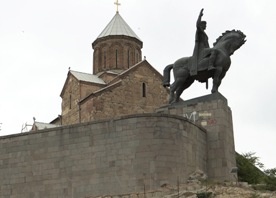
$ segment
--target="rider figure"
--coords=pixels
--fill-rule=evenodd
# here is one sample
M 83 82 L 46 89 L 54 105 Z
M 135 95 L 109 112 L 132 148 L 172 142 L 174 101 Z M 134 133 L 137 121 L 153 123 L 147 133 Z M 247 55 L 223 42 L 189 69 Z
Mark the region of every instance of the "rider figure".
M 201 21 L 201 19 L 203 15 L 203 9 L 201 9 L 197 22 L 196 26 L 197 26 L 196 34 L 195 39 L 195 45 L 193 55 L 194 62 L 193 60 L 191 75 L 193 75 L 197 74 L 198 66 L 198 62 L 208 55 L 210 55 L 209 60 L 208 70 L 215 70 L 214 63 L 216 56 L 217 53 L 216 50 L 210 48 L 209 45 L 208 41 L 208 37 L 204 30 L 206 29 L 206 21 Z

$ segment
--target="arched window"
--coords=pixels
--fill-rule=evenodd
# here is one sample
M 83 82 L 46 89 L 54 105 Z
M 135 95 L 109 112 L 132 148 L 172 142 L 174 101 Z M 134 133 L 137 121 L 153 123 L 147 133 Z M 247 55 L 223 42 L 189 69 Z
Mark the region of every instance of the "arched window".
M 143 81 L 142 86 L 142 97 L 146 97 L 146 85 Z
M 99 53 L 100 53 L 98 48 L 96 48 L 94 52 L 93 66 L 95 67 L 95 65 L 100 65 L 100 60 Z
M 69 100 L 69 109 L 73 108 L 72 107 L 72 95 L 70 93 Z
M 138 53 L 136 53 L 136 63 L 140 62 L 139 61 L 138 57 Z
M 115 59 L 116 63 L 116 69 L 118 66 L 118 50 L 116 49 L 115 54 L 115 58 L 116 60 Z
M 104 68 L 106 68 L 106 51 L 104 51 Z
M 130 66 L 130 50 L 128 50 L 127 63 L 128 61 L 128 69 Z

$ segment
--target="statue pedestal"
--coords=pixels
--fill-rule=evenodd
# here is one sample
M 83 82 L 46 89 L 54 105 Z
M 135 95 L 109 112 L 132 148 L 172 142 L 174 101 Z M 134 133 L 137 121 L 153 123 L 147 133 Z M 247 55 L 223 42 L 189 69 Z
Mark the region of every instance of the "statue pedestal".
M 187 118 L 191 122 L 199 126 L 203 127 L 206 131 L 206 141 L 207 147 L 206 158 L 207 166 L 206 168 L 208 177 L 210 180 L 221 181 L 236 181 L 236 173 L 231 173 L 231 170 L 236 166 L 235 151 L 233 130 L 232 117 L 231 109 L 228 107 L 227 100 L 224 96 L 219 93 L 215 93 L 197 98 L 162 107 L 156 111 L 163 114 L 173 114 L 182 116 Z

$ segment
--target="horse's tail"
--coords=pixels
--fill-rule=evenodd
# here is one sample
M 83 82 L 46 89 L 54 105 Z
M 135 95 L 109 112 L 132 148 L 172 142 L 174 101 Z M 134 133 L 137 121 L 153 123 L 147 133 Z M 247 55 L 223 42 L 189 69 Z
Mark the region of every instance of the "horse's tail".
M 171 65 L 166 66 L 164 70 L 163 71 L 163 86 L 165 87 L 169 87 L 170 85 L 170 72 L 173 67 L 173 64 L 169 64 Z

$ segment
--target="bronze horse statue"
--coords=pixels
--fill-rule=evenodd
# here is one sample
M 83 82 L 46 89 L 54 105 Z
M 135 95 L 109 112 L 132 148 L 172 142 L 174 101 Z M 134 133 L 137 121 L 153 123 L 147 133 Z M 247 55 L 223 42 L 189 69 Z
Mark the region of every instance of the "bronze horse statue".
M 193 57 L 184 57 L 179 59 L 173 64 L 171 64 L 165 67 L 164 72 L 163 87 L 170 87 L 170 94 L 169 103 L 171 104 L 179 101 L 180 96 L 185 89 L 186 89 L 196 80 L 207 83 L 209 78 L 213 78 L 213 86 L 211 92 L 213 93 L 217 92 L 222 80 L 223 79 L 231 64 L 230 56 L 246 42 L 246 36 L 241 31 L 237 30 L 231 30 L 224 33 L 218 38 L 214 44 L 213 48 L 210 48 L 210 50 L 214 49 L 217 53 L 216 57 L 214 61 L 214 65 L 215 69 L 211 71 L 208 68 L 210 53 L 205 56 L 200 60 L 198 60 L 198 69 L 196 75 L 191 75 L 191 67 L 193 63 Z M 173 70 L 175 80 L 171 86 L 170 83 L 170 72 L 172 68 Z

